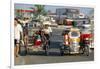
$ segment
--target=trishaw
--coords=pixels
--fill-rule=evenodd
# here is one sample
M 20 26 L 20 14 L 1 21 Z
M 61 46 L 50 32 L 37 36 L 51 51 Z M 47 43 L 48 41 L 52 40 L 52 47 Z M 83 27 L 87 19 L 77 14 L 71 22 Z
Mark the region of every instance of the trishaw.
M 80 43 L 79 45 L 80 41 L 80 33 L 78 28 L 71 28 L 68 32 L 67 30 L 64 36 L 64 42 L 61 46 L 60 51 L 61 55 L 64 55 L 64 53 L 71 54 L 79 53 Z
M 61 46 L 60 49 L 60 53 L 62 57 L 65 53 L 68 54 L 83 54 L 87 56 L 89 55 L 89 48 L 88 43 L 89 45 L 89 39 L 87 38 L 90 38 L 90 35 L 86 34 L 81 34 L 79 29 L 77 28 L 71 28 L 70 30 L 64 31 L 66 32 L 63 37 L 64 37 L 64 43 L 59 46 Z M 83 44 L 83 45 L 82 46 L 82 44 Z
M 31 53 L 36 52 L 34 53 L 40 52 L 44 52 L 46 54 L 44 55 L 49 55 L 48 48 L 49 50 L 49 46 L 48 41 L 44 35 L 43 36 L 43 31 L 35 31 L 35 34 L 31 36 L 30 35 L 29 42 L 27 49 L 27 53 Z
M 43 52 L 46 54 L 44 55 L 49 55 L 49 50 L 48 52 L 49 46 L 48 42 L 49 44 L 49 40 L 46 40 L 48 39 L 44 36 L 44 32 L 42 30 L 42 25 L 37 26 L 39 27 L 34 27 L 34 23 L 37 21 L 33 22 L 35 21 L 33 19 L 32 22 L 31 21 L 28 25 L 28 35 L 27 44 L 28 42 L 27 46 L 23 45 L 25 44 L 25 41 L 24 44 L 21 42 L 20 43 L 20 53 L 21 55 L 32 54 L 37 53 L 41 52 L 39 53 Z M 45 21 L 42 23 L 47 23 Z M 40 22 L 40 24 L 41 24 L 41 23 Z
M 44 32 L 43 32 L 41 27 L 35 28 L 32 27 L 34 26 L 30 26 L 28 30 L 28 40 L 27 53 L 32 53 L 36 52 L 34 53 L 44 52 L 46 54 L 44 55 L 49 55 L 48 48 L 49 50 L 49 46 L 47 38 L 44 36 Z M 31 23 L 31 25 L 32 25 L 32 24 Z

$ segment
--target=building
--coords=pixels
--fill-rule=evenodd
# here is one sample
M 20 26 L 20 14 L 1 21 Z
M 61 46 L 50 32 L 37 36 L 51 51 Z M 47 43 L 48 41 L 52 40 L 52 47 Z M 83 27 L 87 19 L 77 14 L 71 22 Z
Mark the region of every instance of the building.
M 74 9 L 70 8 L 72 9 L 68 8 L 58 8 L 60 9 L 56 9 L 56 14 L 59 16 L 66 16 L 68 18 L 78 18 L 79 16 L 79 9 Z
M 34 10 L 22 9 L 15 9 L 15 14 L 14 12 L 16 18 L 17 17 L 32 17 L 34 12 L 36 11 Z
M 60 24 L 62 24 L 64 19 L 68 18 L 71 19 L 75 18 L 79 18 L 79 13 L 80 13 L 79 9 L 71 8 L 60 8 L 56 9 L 57 22 Z

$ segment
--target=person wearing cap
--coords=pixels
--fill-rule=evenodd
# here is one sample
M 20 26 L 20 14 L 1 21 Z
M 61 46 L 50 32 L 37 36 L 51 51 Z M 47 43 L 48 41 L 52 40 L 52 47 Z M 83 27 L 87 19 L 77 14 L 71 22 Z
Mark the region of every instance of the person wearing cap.
M 50 44 L 50 36 L 52 35 L 52 31 L 51 27 L 48 26 L 50 25 L 45 25 L 43 30 L 44 32 L 44 34 L 49 42 L 49 46 Z

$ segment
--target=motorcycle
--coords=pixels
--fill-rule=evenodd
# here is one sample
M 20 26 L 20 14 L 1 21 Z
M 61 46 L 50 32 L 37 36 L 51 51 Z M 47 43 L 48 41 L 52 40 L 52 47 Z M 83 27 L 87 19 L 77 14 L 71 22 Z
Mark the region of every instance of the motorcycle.
M 89 49 L 90 43 L 90 34 L 82 34 L 81 36 L 81 40 L 80 44 L 81 42 L 80 47 L 80 53 L 85 54 L 83 55 L 89 56 L 89 52 L 90 48 Z

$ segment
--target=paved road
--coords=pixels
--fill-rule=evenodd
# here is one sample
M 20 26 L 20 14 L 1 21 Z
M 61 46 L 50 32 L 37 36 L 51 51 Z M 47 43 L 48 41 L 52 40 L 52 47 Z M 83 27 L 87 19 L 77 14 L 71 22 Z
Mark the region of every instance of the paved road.
M 94 59 L 94 54 L 93 50 L 91 50 L 90 55 L 91 56 L 77 55 L 68 55 L 60 56 L 60 52 L 59 47 L 60 47 L 60 43 L 62 43 L 62 38 L 61 33 L 63 29 L 59 28 L 53 28 L 53 31 L 51 39 L 50 37 L 51 41 L 50 50 L 49 48 L 50 55 L 49 56 L 45 56 L 43 52 L 36 53 L 32 54 L 34 53 L 28 54 L 25 56 L 21 56 L 17 58 L 15 58 L 15 65 L 25 65 L 34 64 L 38 64 L 53 63 L 68 62 L 72 62 L 87 61 L 93 61 Z

